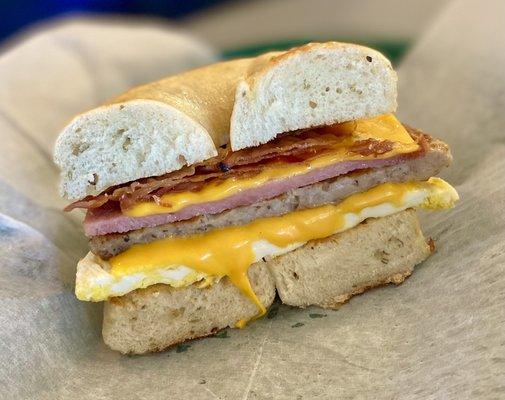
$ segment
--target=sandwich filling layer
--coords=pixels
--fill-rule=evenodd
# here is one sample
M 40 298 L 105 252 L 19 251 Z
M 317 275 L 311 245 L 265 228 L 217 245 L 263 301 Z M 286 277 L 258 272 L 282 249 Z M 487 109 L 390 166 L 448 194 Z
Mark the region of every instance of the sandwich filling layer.
M 237 152 L 225 152 L 220 156 L 204 165 L 194 167 L 192 172 L 181 170 L 163 177 L 154 177 L 117 188 L 96 197 L 73 203 L 68 209 L 78 207 L 89 208 L 84 223 L 85 232 L 89 237 L 123 232 L 190 219 L 199 215 L 217 214 L 223 211 L 269 199 L 291 190 L 358 170 L 383 167 L 396 164 L 423 152 L 423 148 L 391 113 L 377 117 L 309 130 L 293 135 L 284 136 L 275 141 L 258 147 Z
M 171 236 L 182 236 L 207 232 L 213 229 L 234 225 L 245 225 L 257 219 L 277 216 L 309 208 L 313 208 L 330 203 L 336 204 L 353 194 L 365 191 L 382 183 L 393 182 L 423 181 L 437 175 L 443 167 L 450 165 L 452 158 L 447 146 L 442 142 L 418 131 L 409 128 L 409 132 L 423 148 L 423 154 L 416 157 L 409 157 L 400 163 L 380 168 L 371 168 L 342 175 L 310 185 L 291 190 L 276 197 L 245 206 L 238 207 L 216 214 L 204 214 L 187 220 L 164 224 L 126 232 L 92 237 L 90 241 L 91 251 L 104 259 L 108 259 L 126 250 L 135 244 L 145 243 Z
M 124 252 L 105 261 L 91 253 L 79 263 L 77 271 L 76 290 L 77 297 L 82 300 L 95 301 L 106 300 L 110 297 L 123 295 L 133 290 L 160 283 L 181 287 L 196 283 L 203 286 L 211 284 L 214 280 L 226 277 L 259 307 L 259 315 L 264 315 L 265 309 L 251 288 L 247 275 L 248 267 L 266 257 L 274 257 L 293 250 L 312 240 L 325 238 L 356 226 L 367 218 L 387 216 L 412 207 L 436 209 L 451 208 L 458 198 L 456 191 L 446 182 L 437 177 L 422 182 L 384 183 L 366 191 L 352 195 L 338 204 L 330 204 L 270 218 L 262 218 L 241 226 L 232 226 L 213 230 L 207 233 L 161 239 L 149 243 L 136 245 Z

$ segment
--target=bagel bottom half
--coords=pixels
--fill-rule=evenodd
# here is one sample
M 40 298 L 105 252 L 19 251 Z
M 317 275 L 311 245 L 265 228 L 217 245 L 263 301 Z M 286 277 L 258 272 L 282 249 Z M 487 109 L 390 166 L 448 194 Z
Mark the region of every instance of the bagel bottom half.
M 248 271 L 250 282 L 259 299 L 268 308 L 273 302 L 277 291 L 282 303 L 300 307 L 314 305 L 326 308 L 337 308 L 351 297 L 373 287 L 389 283 L 401 284 L 413 271 L 414 266 L 428 257 L 434 246 L 424 237 L 415 211 L 410 209 L 382 218 L 372 218 L 351 229 L 324 239 L 309 242 L 304 246 L 284 255 L 253 264 Z M 160 351 L 187 340 L 208 336 L 228 327 L 234 327 L 238 320 L 252 318 L 257 312 L 256 306 L 237 289 L 226 277 L 211 286 L 200 288 L 196 285 L 180 288 L 160 284 L 137 290 L 120 297 L 111 298 L 104 306 L 103 335 L 105 343 L 113 349 L 125 353 L 137 354 Z

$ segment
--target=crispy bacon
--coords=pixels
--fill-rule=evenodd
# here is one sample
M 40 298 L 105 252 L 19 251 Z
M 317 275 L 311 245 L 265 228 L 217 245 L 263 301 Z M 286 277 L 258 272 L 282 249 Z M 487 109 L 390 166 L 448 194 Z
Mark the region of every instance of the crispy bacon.
M 244 149 L 234 152 L 228 152 L 222 163 L 229 168 L 241 165 L 251 164 L 265 161 L 280 156 L 295 156 L 302 153 L 311 152 L 315 153 L 320 150 L 327 148 L 339 142 L 340 132 L 336 129 L 332 132 L 326 129 L 327 133 L 322 133 L 317 129 L 300 132 L 298 135 L 284 135 L 279 137 L 273 141 L 256 147 Z
M 381 141 L 374 139 L 367 139 L 365 140 L 361 140 L 356 142 L 350 147 L 349 151 L 358 154 L 365 156 L 369 156 L 373 154 L 378 155 L 383 154 L 389 152 L 393 149 L 394 143 L 387 140 Z
M 137 199 L 149 198 L 151 193 L 163 187 L 173 187 L 183 179 L 195 174 L 195 166 L 185 167 L 177 171 L 157 177 L 149 177 L 120 186 L 111 187 L 102 193 L 96 196 L 88 196 L 83 199 L 70 204 L 63 210 L 68 211 L 78 208 L 90 209 L 99 207 L 110 201 L 120 202 L 130 197 Z

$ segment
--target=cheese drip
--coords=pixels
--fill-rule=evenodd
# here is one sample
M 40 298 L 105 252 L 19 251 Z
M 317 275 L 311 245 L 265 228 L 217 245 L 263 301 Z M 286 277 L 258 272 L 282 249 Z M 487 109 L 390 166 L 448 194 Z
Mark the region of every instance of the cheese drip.
M 420 147 L 411 137 L 400 122 L 391 113 L 377 117 L 338 124 L 337 128 L 343 139 L 331 149 L 299 163 L 289 163 L 267 164 L 261 173 L 247 178 L 230 178 L 209 183 L 200 190 L 193 192 L 189 191 L 172 193 L 167 193 L 160 197 L 160 201 L 163 205 L 151 201 L 138 203 L 122 213 L 131 217 L 140 217 L 157 214 L 176 212 L 190 205 L 218 201 L 247 189 L 255 188 L 273 180 L 279 180 L 299 175 L 343 161 L 381 159 L 417 151 Z M 352 145 L 359 141 L 373 139 L 381 141 L 389 141 L 393 143 L 392 151 L 377 155 L 373 154 L 366 156 L 349 151 Z M 320 131 L 324 135 L 324 127 Z
M 387 183 L 379 185 L 365 192 L 352 195 L 337 205 L 330 204 L 319 207 L 293 212 L 282 216 L 263 218 L 242 226 L 233 226 L 214 230 L 207 233 L 180 237 L 171 237 L 144 244 L 135 245 L 128 250 L 110 259 L 110 272 L 115 278 L 172 266 L 186 266 L 211 277 L 219 277 L 227 276 L 259 309 L 258 317 L 264 315 L 266 310 L 254 292 L 248 278 L 247 273 L 249 266 L 263 257 L 255 253 L 254 244 L 265 242 L 280 249 L 277 254 L 289 251 L 311 240 L 324 238 L 355 226 L 365 219 L 372 216 L 378 217 L 392 214 L 414 206 L 436 209 L 451 208 L 458 198 L 456 191 L 446 182 L 438 178 L 431 178 L 425 182 Z M 243 326 L 246 321 L 239 321 L 236 326 Z

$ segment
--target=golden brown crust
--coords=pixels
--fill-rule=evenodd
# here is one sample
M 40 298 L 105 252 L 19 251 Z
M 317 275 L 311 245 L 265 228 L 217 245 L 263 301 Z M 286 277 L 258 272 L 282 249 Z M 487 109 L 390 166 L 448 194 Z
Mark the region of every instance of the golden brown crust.
M 229 141 L 230 119 L 234 103 L 235 91 L 238 83 L 242 78 L 252 59 L 239 59 L 215 64 L 192 70 L 151 83 L 136 87 L 117 97 L 110 100 L 109 104 L 117 104 L 139 99 L 154 100 L 173 107 L 179 111 L 184 113 L 196 121 L 205 128 L 212 138 L 216 147 L 223 145 Z
M 362 294 L 366 291 L 384 286 L 393 283 L 396 285 L 402 284 L 413 272 L 413 270 L 405 270 L 405 271 L 396 273 L 382 280 L 377 282 L 372 285 L 366 285 L 359 287 L 352 291 L 348 293 L 342 295 L 331 301 L 325 305 L 325 308 L 334 309 L 334 310 L 338 309 L 343 305 L 347 303 L 352 297 Z
M 244 77 L 244 81 L 248 83 L 252 88 L 266 74 L 274 68 L 290 58 L 315 50 L 326 50 L 350 48 L 360 49 L 364 51 L 373 51 L 369 48 L 354 44 L 331 41 L 329 42 L 312 42 L 301 46 L 295 47 L 283 52 L 269 52 L 253 59 L 248 68 Z

